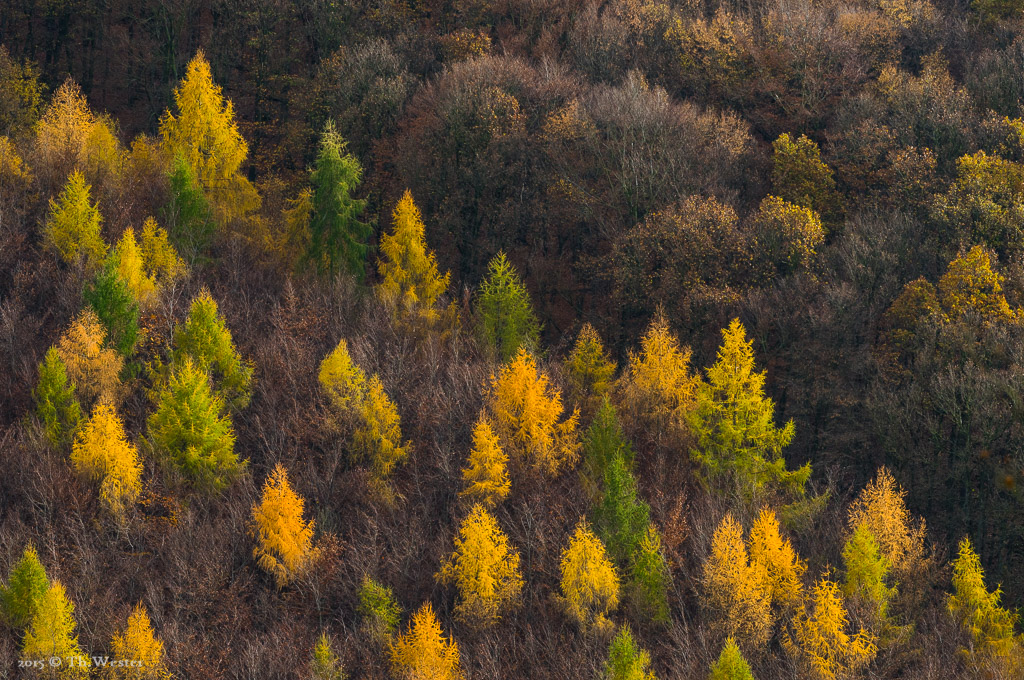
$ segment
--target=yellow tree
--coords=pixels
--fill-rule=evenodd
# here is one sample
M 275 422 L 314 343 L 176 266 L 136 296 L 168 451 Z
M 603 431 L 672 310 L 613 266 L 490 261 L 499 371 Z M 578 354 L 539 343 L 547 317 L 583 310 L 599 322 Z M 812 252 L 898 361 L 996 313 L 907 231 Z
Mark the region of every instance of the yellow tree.
M 787 609 L 796 608 L 802 600 L 803 594 L 802 578 L 807 566 L 797 555 L 789 540 L 782 537 L 776 515 L 773 510 L 763 509 L 751 528 L 749 539 L 749 550 L 751 562 L 764 572 L 773 603 Z
M 366 397 L 366 380 L 364 372 L 354 362 L 349 354 L 346 341 L 341 339 L 335 349 L 321 362 L 318 377 L 321 387 L 326 394 L 337 415 L 341 416 L 358 410 Z
M 111 640 L 111 649 L 115 661 L 128 662 L 123 665 L 110 665 L 109 670 L 109 677 L 118 680 L 163 680 L 171 677 L 164 664 L 164 652 L 163 643 L 155 637 L 150 619 L 143 605 L 139 602 L 133 610 L 128 619 L 125 629 L 114 634 Z
M 396 406 L 386 393 L 378 376 L 374 374 L 367 383 L 366 397 L 360 405 L 361 421 L 353 436 L 353 444 L 357 457 L 365 457 L 369 459 L 375 481 L 382 482 L 390 475 L 394 467 L 408 459 L 409 442 L 403 445 L 399 414 Z
M 128 227 L 123 233 L 112 254 L 116 265 L 116 270 L 119 277 L 129 289 L 135 299 L 140 305 L 152 303 L 156 296 L 156 283 L 153 277 L 146 271 L 142 252 L 137 242 L 133 228 Z
M 560 584 L 563 601 L 570 616 L 585 630 L 607 630 L 612 625 L 606 616 L 618 606 L 620 595 L 620 580 L 603 544 L 585 522 L 581 522 L 561 556 L 561 579 Z
M 87 174 L 91 181 L 101 182 L 110 177 L 116 178 L 120 171 L 124 153 L 115 135 L 110 120 L 92 113 L 80 88 L 73 80 L 67 79 L 55 92 L 48 107 L 36 126 L 36 152 L 39 159 L 37 165 L 47 183 L 62 183 L 72 169 Z
M 953 321 L 960 319 L 969 311 L 973 311 L 987 321 L 1012 321 L 1017 315 L 1009 306 L 1002 289 L 1003 277 L 993 269 L 992 255 L 983 247 L 975 246 L 971 250 L 952 261 L 937 285 L 939 301 L 947 317 Z
M 814 586 L 810 610 L 805 606 L 793 619 L 793 639 L 784 638 L 783 643 L 789 653 L 802 660 L 813 676 L 822 680 L 835 680 L 848 677 L 851 673 L 871 662 L 877 652 L 874 636 L 862 629 L 852 636 L 847 633 L 847 614 L 837 584 L 824 578 Z
M 118 401 L 120 386 L 119 374 L 123 366 L 123 358 L 115 349 L 103 347 L 106 337 L 106 331 L 93 310 L 89 308 L 82 311 L 61 337 L 57 346 L 57 354 L 66 367 L 68 378 L 76 385 L 76 390 L 84 405 L 89 405 L 98 400 L 113 404 Z
M 74 605 L 67 596 L 65 589 L 60 581 L 54 580 L 38 605 L 25 636 L 22 651 L 22 658 L 28 661 L 59 659 L 57 676 L 63 680 L 83 680 L 88 677 L 91 663 L 80 646 L 75 632 Z
M 144 221 L 141 236 L 141 251 L 144 265 L 148 275 L 154 279 L 158 286 L 169 284 L 184 276 L 186 272 L 186 267 L 184 262 L 170 242 L 167 231 L 158 225 L 154 218 L 149 217 Z
M 181 157 L 188 165 L 222 223 L 245 215 L 259 207 L 260 201 L 259 194 L 240 170 L 248 155 L 248 145 L 242 137 L 234 120 L 234 112 L 232 102 L 224 98 L 221 87 L 214 83 L 210 65 L 200 50 L 187 66 L 186 75 L 174 92 L 177 117 L 169 109 L 161 119 L 160 129 L 167 157 Z
M 609 391 L 617 365 L 608 357 L 597 331 L 588 322 L 581 329 L 571 352 L 566 362 L 566 370 L 572 389 L 572 394 L 578 403 L 588 403 L 595 408 Z
M 141 491 L 141 480 L 142 466 L 136 447 L 127 440 L 121 420 L 110 405 L 100 402 L 95 407 L 90 418 L 76 435 L 71 454 L 71 461 L 78 473 L 89 479 L 100 483 L 100 498 L 102 505 L 116 517 L 123 517 L 127 508 L 137 500 Z
M 771 589 L 764 564 L 750 561 L 743 539 L 743 530 L 730 514 L 726 514 L 714 534 L 711 553 L 704 565 L 703 572 L 703 583 L 706 594 L 706 605 L 715 618 L 715 625 L 729 635 L 756 648 L 767 642 L 771 630 L 773 619 L 771 608 Z
M 454 639 L 445 636 L 431 605 L 428 601 L 413 615 L 408 632 L 399 636 L 391 645 L 391 655 L 392 671 L 395 677 L 401 680 L 460 680 L 464 677 L 461 669 L 458 646 Z
M 498 438 L 485 415 L 481 414 L 473 433 L 473 447 L 469 455 L 467 466 L 461 473 L 466 487 L 459 495 L 492 508 L 506 498 L 510 491 L 510 482 L 507 469 L 508 457 L 501 448 Z
M 563 412 L 561 392 L 551 384 L 548 376 L 539 370 L 533 355 L 520 347 L 515 357 L 501 368 L 497 376 L 491 376 L 489 386 L 485 387 L 487 406 L 495 429 L 507 451 L 552 476 L 557 475 L 563 468 L 574 466 L 579 456 L 580 444 L 578 429 L 578 409 L 562 422 L 557 421 Z
M 460 600 L 455 610 L 457 617 L 476 627 L 485 627 L 497 622 L 503 611 L 518 603 L 523 586 L 523 581 L 519 566 L 519 553 L 510 545 L 507 537 L 491 514 L 479 504 L 474 506 L 462 523 L 454 542 L 454 551 L 444 562 L 435 577 L 439 582 L 456 585 L 460 594 Z
M 382 280 L 377 289 L 379 297 L 400 317 L 417 317 L 429 322 L 439 318 L 435 307 L 438 297 L 447 290 L 450 274 L 439 275 L 433 252 L 428 250 L 425 237 L 425 229 L 419 210 L 414 203 L 411 193 L 407 190 L 393 211 L 393 231 L 383 236 L 380 243 L 382 257 L 378 263 L 378 270 Z
M 48 247 L 57 252 L 66 263 L 74 263 L 82 259 L 91 267 L 98 266 L 107 253 L 107 246 L 101 235 L 101 215 L 90 199 L 90 186 L 86 183 L 84 175 L 77 170 L 71 174 L 65 187 L 57 200 L 50 199 L 49 212 L 44 229 L 44 241 Z
M 273 576 L 280 588 L 304 573 L 316 556 L 317 552 L 313 545 L 314 522 L 303 520 L 304 499 L 292 490 L 284 467 L 278 463 L 265 482 L 260 503 L 253 508 L 253 525 L 251 530 L 257 541 L 253 554 L 260 567 Z
M 681 348 L 677 339 L 671 332 L 663 314 L 659 312 L 652 321 L 641 341 L 641 351 L 638 355 L 630 352 L 627 369 L 620 380 L 621 388 L 626 406 L 636 415 L 641 415 L 678 432 L 684 429 L 686 416 L 695 405 L 694 394 L 697 379 L 690 371 L 691 349 Z
M 849 508 L 848 523 L 850 535 L 861 525 L 866 526 L 874 537 L 882 554 L 898 575 L 908 575 L 918 568 L 924 558 L 925 525 L 923 520 L 914 520 L 907 509 L 904 501 L 906 493 L 897 483 L 887 468 L 882 466 L 874 478 L 861 492 Z

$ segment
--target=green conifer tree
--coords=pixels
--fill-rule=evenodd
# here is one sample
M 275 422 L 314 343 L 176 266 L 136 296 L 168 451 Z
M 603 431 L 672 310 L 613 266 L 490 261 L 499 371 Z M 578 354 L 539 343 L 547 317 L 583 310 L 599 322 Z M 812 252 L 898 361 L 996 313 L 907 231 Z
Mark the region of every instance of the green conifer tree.
M 311 680 L 345 680 L 346 676 L 341 661 L 332 648 L 330 639 L 326 633 L 321 633 L 313 650 L 309 674 Z
M 709 680 L 755 680 L 749 666 L 743 657 L 734 639 L 730 637 L 727 640 L 717 661 L 712 665 L 710 673 Z
M 598 484 L 603 480 L 607 469 L 613 459 L 619 455 L 631 469 L 635 455 L 630 443 L 626 438 L 618 421 L 616 410 L 608 398 L 604 398 L 586 434 L 584 442 L 584 454 L 589 474 Z
M 669 610 L 667 597 L 670 575 L 662 549 L 660 535 L 654 524 L 650 523 L 634 549 L 631 557 L 630 572 L 631 582 L 629 587 L 632 604 L 639 614 L 655 624 L 666 624 L 669 620 Z
M 116 350 L 126 359 L 131 359 L 139 337 L 139 323 L 140 313 L 138 304 L 132 291 L 119 275 L 116 259 L 112 257 L 107 259 L 92 281 L 87 284 L 83 292 L 83 299 L 92 308 L 107 331 L 106 340 L 108 346 Z
M 224 317 L 219 313 L 217 304 L 205 288 L 192 302 L 189 313 L 184 323 L 176 327 L 173 334 L 174 348 L 172 355 L 172 364 L 178 364 L 189 358 L 199 370 L 211 373 L 221 395 L 236 408 L 245 408 L 251 397 L 253 367 L 241 357 L 235 347 Z
M 959 554 L 953 565 L 952 584 L 955 592 L 948 596 L 947 607 L 951 615 L 960 622 L 970 634 L 972 646 L 968 653 L 972 656 L 990 657 L 997 660 L 1010 661 L 1013 655 L 1019 651 L 1014 629 L 1019 615 L 1002 607 L 1000 603 L 1002 592 L 999 586 L 993 591 L 989 591 L 985 585 L 984 574 L 979 557 L 973 549 L 969 538 L 965 537 L 959 544 Z
M 486 276 L 477 292 L 478 332 L 483 344 L 495 351 L 500 362 L 507 362 L 521 346 L 532 352 L 536 349 L 539 336 L 540 325 L 530 303 L 529 294 L 519 277 L 517 272 L 503 252 L 499 252 L 490 262 Z
M 66 367 L 55 347 L 50 347 L 39 367 L 39 378 L 34 394 L 37 415 L 43 423 L 47 437 L 54 446 L 68 441 L 81 420 L 81 406 L 75 394 L 75 385 L 68 380 Z
M 605 665 L 604 679 L 609 680 L 656 680 L 654 673 L 649 669 L 650 659 L 648 652 L 637 645 L 628 626 L 619 629 L 609 646 L 609 657 Z
M 648 505 L 639 497 L 636 481 L 621 453 L 613 456 L 605 472 L 604 479 L 603 495 L 594 512 L 594 526 L 613 559 L 621 566 L 627 566 L 634 549 L 642 538 L 650 522 Z
M 886 583 L 890 570 L 890 565 L 881 552 L 874 536 L 865 524 L 859 524 L 846 543 L 842 554 L 846 568 L 845 580 L 843 586 L 844 594 L 848 597 L 857 597 L 870 604 L 882 620 L 887 616 L 889 603 L 896 591 Z
M 12 567 L 6 584 L 0 586 L 0 607 L 8 624 L 17 629 L 25 628 L 31 622 L 50 585 L 47 575 L 34 546 L 28 545 L 24 550 L 23 555 Z
M 176 249 L 193 262 L 209 247 L 216 229 L 212 208 L 197 181 L 193 170 L 183 156 L 179 155 L 174 158 L 168 175 L 170 186 L 169 199 L 164 209 L 164 220 L 167 224 L 170 235 Z

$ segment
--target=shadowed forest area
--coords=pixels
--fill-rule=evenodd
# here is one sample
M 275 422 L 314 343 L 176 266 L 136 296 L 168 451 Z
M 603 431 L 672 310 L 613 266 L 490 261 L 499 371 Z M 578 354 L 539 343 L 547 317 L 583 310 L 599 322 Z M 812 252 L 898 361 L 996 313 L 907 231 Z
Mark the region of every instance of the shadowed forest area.
M 1022 679 L 1024 675 L 1024 218 L 1024 4 L 1019 0 L 450 0 L 6 0 L 0 4 L 0 678 L 148 678 L 761 680 Z

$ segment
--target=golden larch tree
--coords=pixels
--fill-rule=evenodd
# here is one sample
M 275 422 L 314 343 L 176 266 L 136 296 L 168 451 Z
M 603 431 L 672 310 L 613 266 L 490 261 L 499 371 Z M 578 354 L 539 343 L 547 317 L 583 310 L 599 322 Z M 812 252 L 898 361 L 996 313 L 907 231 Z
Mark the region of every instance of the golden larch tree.
M 366 378 L 364 372 L 351 358 L 345 339 L 340 339 L 335 349 L 323 359 L 320 365 L 318 380 L 337 415 L 341 416 L 358 411 L 366 396 Z
M 848 527 L 851 535 L 859 525 L 864 524 L 874 537 L 882 554 L 892 566 L 898 575 L 909 575 L 919 567 L 924 557 L 925 525 L 923 520 L 913 520 L 905 504 L 906 492 L 900 487 L 886 467 L 881 467 L 875 477 L 860 493 L 851 505 L 848 512 Z
M 378 270 L 382 280 L 377 289 L 379 297 L 400 317 L 418 317 L 428 322 L 436 320 L 439 316 L 435 307 L 439 297 L 447 290 L 450 274 L 439 275 L 434 254 L 427 248 L 424 225 L 419 210 L 414 203 L 411 193 L 407 190 L 393 212 L 393 231 L 382 237 L 380 244 L 381 259 L 378 263 Z
M 90 418 L 76 435 L 71 454 L 71 461 L 78 473 L 95 482 L 99 482 L 101 504 L 116 517 L 123 517 L 128 507 L 135 503 L 141 492 L 141 480 L 142 466 L 136 447 L 127 440 L 122 423 L 113 407 L 100 401 L 94 408 Z
M 143 261 L 147 272 L 155 281 L 158 287 L 172 283 L 185 275 L 186 271 L 185 263 L 169 240 L 169 236 L 166 230 L 158 225 L 154 217 L 148 217 L 143 224 L 140 243 Z
M 606 616 L 617 607 L 620 597 L 620 579 L 612 562 L 608 556 L 604 545 L 585 522 L 580 522 L 561 556 L 561 578 L 560 585 L 563 602 L 569 615 L 585 630 L 607 630 L 612 625 Z
M 187 66 L 186 75 L 173 93 L 177 117 L 168 109 L 159 123 L 166 155 L 171 158 L 181 157 L 188 165 L 222 223 L 245 215 L 259 207 L 260 201 L 258 193 L 241 171 L 248 154 L 248 145 L 242 137 L 235 122 L 232 102 L 223 96 L 222 88 L 213 81 L 210 65 L 200 50 Z
M 361 421 L 353 436 L 353 447 L 358 457 L 365 457 L 370 461 L 374 478 L 379 482 L 383 482 L 391 473 L 395 466 L 408 459 L 410 442 L 402 442 L 400 417 L 395 404 L 386 393 L 379 377 L 375 373 L 367 383 L 366 396 L 360 405 Z
M 578 431 L 578 409 L 560 423 L 563 408 L 560 390 L 552 385 L 546 373 L 539 371 L 534 356 L 520 347 L 515 357 L 501 368 L 497 376 L 491 375 L 489 386 L 485 386 L 487 407 L 496 432 L 499 436 L 506 451 L 551 476 L 557 475 L 563 468 L 571 468 L 578 459 L 581 446 Z
M 773 603 L 785 609 L 797 608 L 803 597 L 803 586 L 802 577 L 806 570 L 806 564 L 800 559 L 789 540 L 781 537 L 779 523 L 774 511 L 764 508 L 752 526 L 749 537 L 749 551 L 751 562 L 764 572 Z
M 703 583 L 706 595 L 706 605 L 713 615 L 715 626 L 725 633 L 754 648 L 762 646 L 768 640 L 773 622 L 771 607 L 771 592 L 764 565 L 753 562 L 749 559 L 743 536 L 742 527 L 727 513 L 714 534 L 711 553 L 704 565 L 703 572 Z
M 485 415 L 481 415 L 473 430 L 473 446 L 468 458 L 467 465 L 462 472 L 463 481 L 466 487 L 459 495 L 492 508 L 508 496 L 511 486 L 507 470 L 508 456 L 502 449 L 498 438 Z
M 121 383 L 119 377 L 124 361 L 122 356 L 113 348 L 105 348 L 106 331 L 95 313 L 90 307 L 80 313 L 61 337 L 57 346 L 57 354 L 66 367 L 68 377 L 76 387 L 76 392 L 85 407 L 98 400 L 113 404 L 119 401 Z
M 313 545 L 314 522 L 303 520 L 304 499 L 291 488 L 285 468 L 279 463 L 268 477 L 264 485 L 260 502 L 253 509 L 253 525 L 251 530 L 257 541 L 253 554 L 259 566 L 274 577 L 279 588 L 283 587 L 305 572 L 315 558 L 317 553 Z
M 626 370 L 620 380 L 620 387 L 626 407 L 637 417 L 645 420 L 649 419 L 678 433 L 686 428 L 686 417 L 695 404 L 696 377 L 690 371 L 691 350 L 687 347 L 680 347 L 678 340 L 670 331 L 667 319 L 660 312 L 652 321 L 641 341 L 641 350 L 639 354 L 630 353 Z
M 26 660 L 48 660 L 56 657 L 60 660 L 57 676 L 62 680 L 83 680 L 89 676 L 92 661 L 85 654 L 78 642 L 78 637 L 75 633 L 74 605 L 67 596 L 65 588 L 60 581 L 54 580 L 39 603 L 25 636 L 22 651 L 22 658 Z
M 73 263 L 84 260 L 90 268 L 98 266 L 107 254 L 107 245 L 102 238 L 101 229 L 102 217 L 97 207 L 92 203 L 90 195 L 91 186 L 86 183 L 84 175 L 76 170 L 70 176 L 63 190 L 56 200 L 50 198 L 49 211 L 44 228 L 44 243 L 51 249 L 57 252 L 66 263 Z
M 573 348 L 564 365 L 571 385 L 572 395 L 579 403 L 588 403 L 595 408 L 609 391 L 616 368 L 616 363 L 610 359 L 597 332 L 591 324 L 587 323 L 580 330 Z
M 503 612 L 518 603 L 523 587 L 523 580 L 519 567 L 520 557 L 492 515 L 479 504 L 474 506 L 462 523 L 454 540 L 454 551 L 443 563 L 436 577 L 439 582 L 457 585 L 461 597 L 455 609 L 456 616 L 475 627 L 485 627 L 497 622 Z
M 115 247 L 112 254 L 118 276 L 131 292 L 136 301 L 141 305 L 151 303 L 155 297 L 156 291 L 156 281 L 145 271 L 144 260 L 133 228 L 128 227 Z
M 108 669 L 110 678 L 117 680 L 169 680 L 171 676 L 164 663 L 164 645 L 155 635 L 147 611 L 140 602 L 134 608 L 129 616 L 126 627 L 122 630 L 114 633 L 111 640 L 111 649 L 115 661 L 123 661 L 131 663 L 121 666 L 111 665 Z
M 454 639 L 445 636 L 431 605 L 428 601 L 413 615 L 408 632 L 398 637 L 391 645 L 391 662 L 393 675 L 400 680 L 460 680 L 464 677 L 461 668 L 458 646 Z
M 822 680 L 835 680 L 849 677 L 851 673 L 871 662 L 877 652 L 876 640 L 874 636 L 862 629 L 853 635 L 848 634 L 847 613 L 837 584 L 823 578 L 815 584 L 808 609 L 807 603 L 794 617 L 792 623 L 793 631 L 792 638 L 784 636 L 783 643 L 788 652 L 803 661 L 813 676 Z

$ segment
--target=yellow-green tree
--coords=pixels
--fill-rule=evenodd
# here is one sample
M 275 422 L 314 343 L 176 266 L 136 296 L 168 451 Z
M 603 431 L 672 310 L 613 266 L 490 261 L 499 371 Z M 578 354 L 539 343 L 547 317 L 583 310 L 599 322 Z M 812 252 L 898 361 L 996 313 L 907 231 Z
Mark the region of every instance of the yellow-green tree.
M 341 339 L 335 348 L 320 364 L 318 380 L 337 415 L 343 417 L 347 414 L 358 411 L 366 396 L 366 379 L 364 371 L 351 359 L 345 339 Z
M 818 214 L 811 209 L 774 196 L 767 196 L 761 203 L 751 222 L 751 229 L 755 236 L 757 255 L 764 264 L 759 274 L 767 276 L 784 275 L 798 270 L 812 263 L 819 248 L 825 243 L 825 232 Z
M 597 332 L 588 322 L 581 328 L 573 348 L 565 364 L 566 371 L 571 387 L 572 397 L 579 403 L 596 407 L 611 388 L 616 365 L 608 356 Z
M 409 454 L 409 442 L 402 443 L 400 418 L 396 405 L 388 396 L 378 376 L 374 374 L 367 383 L 366 395 L 360 406 L 360 423 L 353 436 L 353 447 L 357 457 L 365 457 L 370 461 L 374 478 L 378 482 L 383 482 L 391 473 L 395 466 L 405 461 Z
M 125 512 L 138 498 L 141 492 L 141 480 L 142 466 L 136 447 L 127 440 L 121 420 L 111 406 L 101 402 L 96 405 L 90 418 L 76 435 L 71 454 L 71 461 L 77 472 L 83 476 L 100 484 L 100 499 L 103 506 L 116 517 L 123 517 Z
M 609 645 L 609 657 L 605 665 L 603 680 L 656 680 L 656 676 L 650 669 L 650 654 L 636 644 L 629 626 L 621 628 Z
M 40 561 L 35 547 L 31 544 L 26 546 L 20 559 L 12 566 L 6 583 L 0 586 L 0 606 L 5 621 L 14 628 L 22 629 L 31 622 L 50 585 L 45 569 Z
M 55 446 L 66 441 L 77 428 L 81 419 L 81 410 L 79 402 L 75 395 L 75 385 L 68 380 L 66 367 L 55 348 L 50 347 L 39 367 L 39 378 L 33 396 L 36 403 L 36 413 L 42 422 L 49 441 Z
M 773 193 L 788 202 L 811 209 L 831 222 L 841 216 L 840 196 L 837 191 L 832 169 L 821 160 L 820 150 L 817 144 L 804 135 L 795 139 L 785 132 L 773 142 L 773 160 L 772 181 Z
M 806 570 L 806 566 L 796 553 L 789 540 L 781 537 L 779 523 L 773 510 L 763 509 L 751 527 L 749 539 L 749 550 L 751 562 L 764 572 L 767 587 L 775 604 L 786 609 L 796 608 L 803 599 L 803 586 L 802 577 Z
M 703 567 L 703 583 L 706 595 L 706 605 L 713 615 L 716 628 L 752 647 L 759 647 L 767 641 L 772 628 L 771 591 L 764 565 L 750 561 L 744 541 L 742 527 L 727 513 L 714 534 L 711 553 Z
M 345 680 L 346 676 L 341 661 L 333 650 L 330 639 L 326 633 L 322 632 L 318 638 L 313 650 L 309 673 L 311 680 Z
M 501 368 L 497 376 L 491 375 L 490 385 L 485 388 L 488 412 L 506 451 L 551 476 L 557 475 L 563 468 L 574 466 L 579 456 L 578 409 L 570 417 L 559 423 L 563 408 L 560 391 L 551 384 L 548 375 L 539 370 L 533 355 L 520 347 L 515 357 Z
M 181 157 L 188 165 L 222 223 L 245 215 L 259 207 L 260 199 L 254 187 L 241 172 L 248 153 L 248 145 L 242 137 L 234 120 L 234 112 L 232 102 L 224 98 L 221 87 L 214 83 L 209 63 L 200 50 L 187 66 L 186 75 L 173 93 L 178 116 L 167 110 L 159 123 L 165 151 L 170 158 Z
M 658 624 L 667 624 L 669 620 L 669 611 L 667 597 L 671 578 L 665 557 L 662 551 L 660 533 L 651 522 L 630 556 L 630 597 L 635 610 L 649 621 Z
M 77 392 L 86 408 L 98 400 L 113 404 L 118 402 L 121 384 L 119 377 L 125 359 L 114 349 L 104 347 L 106 332 L 93 309 L 87 308 L 80 313 L 61 337 L 56 348 L 59 358 L 65 365 L 69 379 L 74 383 Z
M 447 291 L 450 273 L 440 276 L 434 255 L 426 246 L 425 229 L 419 210 L 414 203 L 411 193 L 407 190 L 393 212 L 393 231 L 383 236 L 380 243 L 381 258 L 378 263 L 378 270 L 382 280 L 377 289 L 378 295 L 401 318 L 419 318 L 429 322 L 438 319 L 436 307 L 438 298 Z
M 846 612 L 837 583 L 822 578 L 814 587 L 809 610 L 806 605 L 792 620 L 793 631 L 792 640 L 788 636 L 782 641 L 788 652 L 802 661 L 814 677 L 824 680 L 835 680 L 848 677 L 853 672 L 871 662 L 877 652 L 874 636 L 862 629 L 851 636 L 847 631 L 848 624 Z
M 641 341 L 641 350 L 639 354 L 630 353 L 627 368 L 621 379 L 621 389 L 626 406 L 636 415 L 652 420 L 657 424 L 676 431 L 684 431 L 686 417 L 695 404 L 695 390 L 697 379 L 690 371 L 691 350 L 687 347 L 680 347 L 678 340 L 671 332 L 666 318 L 660 312 L 650 324 Z
M 782 428 L 776 428 L 774 421 L 774 402 L 764 395 L 765 373 L 754 371 L 753 342 L 746 340 L 745 327 L 735 318 L 723 332 L 723 343 L 719 350 L 717 362 L 706 371 L 708 379 L 699 381 L 696 390 L 696 406 L 689 416 L 690 426 L 697 440 L 696 445 L 691 451 L 692 458 L 701 465 L 704 479 L 711 484 L 730 477 L 742 495 L 751 496 L 770 483 L 776 483 L 796 494 L 803 494 L 804 486 L 810 474 L 810 465 L 806 464 L 795 471 L 787 471 L 781 450 L 793 439 L 795 429 L 791 420 Z
M 84 175 L 77 170 L 72 173 L 58 199 L 50 199 L 49 212 L 44 229 L 44 242 L 51 249 L 57 252 L 66 263 L 73 263 L 83 260 L 90 267 L 98 266 L 106 255 L 107 246 L 101 235 L 101 224 L 102 220 L 99 210 L 92 202 L 90 196 L 90 186 L 86 183 Z
M 997 586 L 994 591 L 988 591 L 984 581 L 984 574 L 979 557 L 973 549 L 969 538 L 965 537 L 960 543 L 958 556 L 953 565 L 952 583 L 954 591 L 947 599 L 948 612 L 970 633 L 971 648 L 966 652 L 974 661 L 991 660 L 1008 665 L 1020 662 L 1024 669 L 1024 659 L 1019 658 L 1021 641 L 1015 636 L 1014 629 L 1019 615 L 1000 606 L 1001 588 Z
M 445 636 L 431 605 L 428 601 L 413 615 L 408 632 L 399 636 L 391 645 L 391 662 L 393 675 L 399 680 L 460 680 L 464 677 L 461 668 L 458 646 L 454 639 Z
M 460 495 L 491 509 L 508 496 L 511 487 L 507 469 L 508 457 L 501 448 L 498 436 L 494 432 L 486 416 L 482 414 L 474 428 L 473 437 L 473 446 L 468 458 L 467 465 L 462 472 L 463 481 L 466 486 Z
M 253 521 L 252 532 L 256 539 L 257 544 L 253 551 L 254 557 L 261 568 L 274 577 L 279 588 L 283 587 L 305 573 L 317 555 L 317 551 L 313 544 L 314 522 L 303 520 L 304 499 L 291 488 L 285 468 L 279 463 L 265 481 L 260 502 L 253 507 L 252 517 Z
M 92 660 L 86 656 L 79 644 L 78 637 L 75 633 L 74 606 L 60 581 L 54 580 L 38 605 L 25 636 L 22 649 L 22 658 L 26 660 L 49 660 L 55 657 L 59 659 L 57 676 L 62 680 L 76 680 L 88 678 Z
M 171 677 L 164 663 L 164 645 L 155 635 L 146 609 L 140 602 L 133 609 L 123 630 L 114 633 L 111 640 L 111 649 L 115 662 L 121 661 L 129 662 L 123 665 L 112 664 L 108 667 L 109 677 L 118 680 L 163 680 Z
M 457 585 L 461 597 L 455 609 L 456 616 L 476 627 L 484 627 L 496 623 L 504 611 L 518 603 L 524 585 L 519 567 L 520 557 L 495 519 L 484 507 L 478 504 L 474 506 L 462 523 L 454 542 L 454 551 L 443 563 L 436 577 L 439 582 Z
M 143 261 L 147 273 L 154 279 L 158 286 L 169 284 L 184 276 L 186 272 L 186 265 L 169 240 L 168 232 L 163 228 L 159 226 L 154 218 L 148 217 L 143 224 L 140 243 Z
M 730 637 L 727 639 L 720 655 L 711 668 L 709 680 L 755 680 L 751 670 L 734 639 Z
M 367 575 L 364 575 L 358 593 L 359 604 L 358 611 L 363 620 L 363 624 L 369 631 L 372 637 L 380 641 L 389 638 L 398 628 L 402 611 L 396 600 L 391 588 L 376 581 Z
M 561 556 L 561 586 L 562 599 L 570 616 L 585 630 L 595 629 L 600 630 L 608 629 L 612 625 L 606 616 L 619 605 L 620 585 L 619 577 L 602 543 L 585 522 L 580 522 Z
M 887 617 L 889 603 L 896 593 L 896 588 L 888 585 L 890 566 L 887 559 L 880 553 L 878 544 L 871 532 L 865 524 L 859 524 L 844 546 L 842 554 L 846 570 L 843 591 L 847 598 L 857 598 L 868 605 L 881 622 Z
M 899 576 L 909 575 L 920 566 L 924 556 L 925 525 L 923 520 L 914 521 L 905 505 L 906 492 L 897 483 L 887 468 L 882 466 L 875 477 L 860 493 L 851 505 L 848 514 L 848 526 L 851 535 L 862 524 L 867 527 L 878 544 L 881 553 Z

